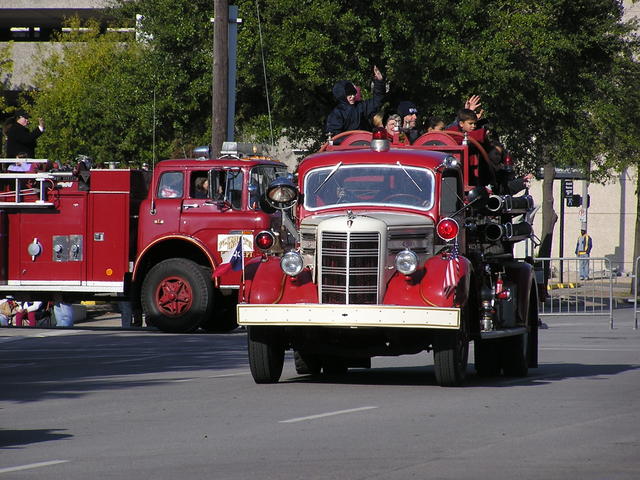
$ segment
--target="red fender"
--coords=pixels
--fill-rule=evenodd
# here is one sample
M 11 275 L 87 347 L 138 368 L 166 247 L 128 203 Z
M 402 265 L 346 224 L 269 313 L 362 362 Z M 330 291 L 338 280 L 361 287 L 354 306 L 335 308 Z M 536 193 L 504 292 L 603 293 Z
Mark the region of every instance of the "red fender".
M 406 275 L 396 272 L 389 282 L 386 289 L 383 302 L 386 305 L 425 306 L 425 302 L 420 293 L 420 282 L 424 275 L 424 270 L 420 270 L 411 275 Z
M 458 256 L 458 268 L 453 270 L 454 282 L 456 286 L 448 291 L 445 288 L 445 282 L 446 272 L 453 260 L 446 259 L 439 255 L 436 255 L 428 259 L 424 264 L 425 274 L 420 284 L 420 294 L 425 302 L 433 306 L 442 307 L 459 307 L 465 304 L 467 300 L 470 284 L 471 263 L 466 257 Z
M 451 290 L 447 296 L 444 291 L 444 282 L 446 269 L 449 261 L 438 255 L 430 258 L 425 263 L 423 268 L 412 275 L 407 276 L 396 272 L 388 284 L 384 299 L 384 304 L 397 305 L 427 306 L 442 307 L 462 306 L 467 301 L 470 282 L 470 262 L 464 257 L 459 257 L 459 268 L 455 271 L 456 288 Z
M 283 294 L 280 303 L 290 304 L 291 303 L 319 303 L 317 284 L 312 282 L 312 274 L 309 268 L 305 268 L 300 274 L 295 277 L 291 277 L 287 276 Z
M 280 258 L 271 256 L 266 259 L 253 259 L 247 263 L 245 271 L 245 293 L 248 303 L 261 304 L 290 303 L 318 303 L 317 285 L 312 282 L 312 276 L 309 269 L 305 269 L 297 277 L 288 277 L 282 270 L 280 266 Z
M 266 259 L 260 258 L 253 259 L 248 262 L 245 267 L 245 293 L 246 299 L 249 303 L 268 304 L 277 303 L 282 294 L 285 279 L 285 275 L 280 268 L 279 258 L 275 257 L 267 257 Z

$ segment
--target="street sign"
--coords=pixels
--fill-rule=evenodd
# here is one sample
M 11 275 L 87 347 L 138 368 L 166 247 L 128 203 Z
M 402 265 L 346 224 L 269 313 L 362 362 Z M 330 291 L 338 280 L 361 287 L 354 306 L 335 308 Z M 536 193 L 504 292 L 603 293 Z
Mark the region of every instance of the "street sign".
M 579 222 L 581 223 L 585 223 L 587 220 L 587 212 L 584 208 L 580 208 L 578 216 L 579 218 Z
M 574 195 L 576 194 L 569 196 L 566 197 L 566 203 L 567 207 L 578 207 L 582 205 L 582 199 L 581 195 Z
M 587 178 L 585 174 L 582 170 L 575 168 L 555 168 L 555 179 L 585 180 Z M 535 171 L 535 177 L 539 180 L 544 178 L 542 167 Z
M 563 197 L 567 198 L 573 195 L 573 180 L 562 180 Z

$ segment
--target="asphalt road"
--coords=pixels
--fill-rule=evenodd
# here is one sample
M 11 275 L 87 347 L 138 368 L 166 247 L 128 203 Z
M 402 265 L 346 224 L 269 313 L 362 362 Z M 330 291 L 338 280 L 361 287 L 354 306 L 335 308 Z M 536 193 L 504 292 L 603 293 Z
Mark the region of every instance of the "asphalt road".
M 465 388 L 436 387 L 431 354 L 374 360 L 372 370 L 353 370 L 344 377 L 297 377 L 289 355 L 281 384 L 255 386 L 248 371 L 244 332 L 223 335 L 172 335 L 149 331 L 0 329 L 0 480 L 11 479 L 258 479 L 546 479 L 639 479 L 640 471 L 640 331 L 633 329 L 631 309 L 616 311 L 616 329 L 611 331 L 606 317 L 562 317 L 544 318 L 551 328 L 541 331 L 541 365 L 525 379 L 481 379 L 472 374 Z

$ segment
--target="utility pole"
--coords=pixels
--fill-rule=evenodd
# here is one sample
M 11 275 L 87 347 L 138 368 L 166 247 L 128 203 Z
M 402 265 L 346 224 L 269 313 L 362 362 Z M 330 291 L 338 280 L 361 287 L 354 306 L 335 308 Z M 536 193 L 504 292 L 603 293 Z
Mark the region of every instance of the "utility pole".
M 211 144 L 211 154 L 212 158 L 219 156 L 222 145 L 227 136 L 227 119 L 228 75 L 228 0 L 214 0 L 214 26 L 213 59 L 212 102 L 212 121 Z

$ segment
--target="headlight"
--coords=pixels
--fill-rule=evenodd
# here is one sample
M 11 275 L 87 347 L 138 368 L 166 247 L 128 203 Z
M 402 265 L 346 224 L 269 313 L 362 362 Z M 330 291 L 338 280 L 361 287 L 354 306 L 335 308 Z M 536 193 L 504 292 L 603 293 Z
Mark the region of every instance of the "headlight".
M 280 209 L 288 209 L 296 203 L 298 198 L 298 193 L 296 187 L 291 180 L 285 177 L 279 177 L 272 181 L 266 192 L 266 200 L 273 208 Z
M 284 254 L 282 258 L 280 263 L 282 269 L 284 273 L 290 276 L 296 276 L 302 271 L 303 267 L 303 260 L 300 254 L 294 251 L 291 251 Z
M 406 249 L 397 254 L 395 261 L 395 264 L 397 271 L 405 275 L 409 275 L 416 271 L 418 264 L 418 259 L 416 254 L 412 250 Z

